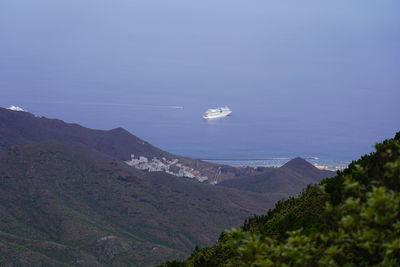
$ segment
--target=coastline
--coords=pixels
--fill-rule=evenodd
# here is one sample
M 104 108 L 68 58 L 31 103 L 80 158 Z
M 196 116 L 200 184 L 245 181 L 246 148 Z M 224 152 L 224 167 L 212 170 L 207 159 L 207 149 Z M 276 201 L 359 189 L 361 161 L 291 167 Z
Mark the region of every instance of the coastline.
M 278 168 L 282 166 L 294 158 L 265 158 L 263 159 L 201 159 L 201 160 L 213 163 L 227 165 L 235 167 L 255 167 L 253 168 L 261 167 L 274 168 Z M 346 168 L 350 162 L 347 162 L 335 160 L 328 160 L 320 159 L 316 157 L 302 157 L 306 160 L 312 164 L 312 165 L 321 170 L 340 171 Z

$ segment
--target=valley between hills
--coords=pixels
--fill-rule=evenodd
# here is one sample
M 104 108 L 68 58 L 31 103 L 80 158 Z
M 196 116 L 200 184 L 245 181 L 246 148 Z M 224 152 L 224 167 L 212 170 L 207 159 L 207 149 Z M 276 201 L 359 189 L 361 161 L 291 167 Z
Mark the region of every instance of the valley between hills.
M 66 123 L 60 120 L 38 117 L 27 112 L 13 111 L 0 108 L 0 266 L 153 266 L 169 260 L 183 259 L 189 256 L 196 247 L 202 247 L 214 245 L 222 231 L 242 225 L 243 221 L 255 215 L 264 214 L 280 200 L 295 196 L 308 185 L 318 183 L 325 178 L 335 176 L 334 172 L 318 169 L 303 159 L 297 158 L 278 168 L 237 168 L 174 155 L 159 149 L 121 128 L 106 131 L 89 129 L 77 124 Z

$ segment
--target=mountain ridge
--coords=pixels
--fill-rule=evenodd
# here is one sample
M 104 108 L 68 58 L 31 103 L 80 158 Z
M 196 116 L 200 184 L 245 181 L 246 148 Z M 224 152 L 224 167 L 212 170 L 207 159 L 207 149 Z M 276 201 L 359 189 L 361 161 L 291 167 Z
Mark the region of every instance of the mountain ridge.
M 60 254 L 71 255 L 62 257 L 64 265 L 81 260 L 91 266 L 102 266 L 107 263 L 113 266 L 149 266 L 160 262 L 168 258 L 181 257 L 189 253 L 198 244 L 212 244 L 221 230 L 236 225 L 249 216 L 262 213 L 284 195 L 279 194 L 266 196 L 203 184 L 162 173 L 137 173 L 131 168 L 122 167 L 118 161 L 103 158 L 84 150 L 80 150 L 52 140 L 45 142 L 10 148 L 0 158 L 0 209 L 3 215 L 0 221 L 0 233 L 9 240 L 0 242 L 0 254 L 9 257 L 18 262 L 7 250 L 1 250 L 1 245 L 15 247 L 22 246 L 26 254 L 22 258 L 28 261 L 33 259 L 29 255 L 40 255 L 41 261 L 48 258 L 57 261 Z M 26 245 L 19 239 L 24 238 Z
M 0 151 L 14 145 L 22 145 L 49 140 L 55 140 L 77 148 L 86 149 L 124 161 L 130 161 L 133 154 L 136 157 L 144 157 L 150 162 L 154 157 L 158 160 L 165 158 L 171 160 L 179 159 L 179 163 L 192 170 L 192 173 L 198 172 L 193 178 L 203 181 L 206 176 L 206 181 L 211 182 L 215 180 L 229 179 L 233 177 L 253 174 L 252 168 L 244 169 L 239 169 L 228 166 L 220 165 L 196 159 L 174 155 L 168 152 L 164 151 L 137 137 L 120 127 L 110 130 L 99 130 L 87 128 L 75 123 L 67 123 L 58 119 L 50 119 L 43 117 L 39 117 L 27 112 L 16 111 L 0 108 Z M 224 170 L 220 173 L 221 168 Z
M 217 186 L 221 186 L 240 189 L 241 190 L 267 194 L 265 193 L 284 192 L 290 196 L 297 195 L 299 192 L 298 188 L 305 188 L 307 185 L 319 183 L 322 179 L 334 176 L 335 173 L 331 171 L 320 170 L 307 161 L 299 157 L 289 161 L 284 165 L 278 168 L 272 168 L 265 170 L 262 174 L 245 177 L 230 179 L 217 184 Z
M 96 130 L 87 128 L 75 123 L 67 123 L 58 119 L 50 119 L 43 117 L 39 117 L 27 112 L 13 111 L 2 108 L 0 108 L 0 143 L 0 148 L 6 148 L 12 145 L 21 145 L 53 139 L 61 141 L 70 145 L 81 147 L 89 148 L 97 151 L 117 158 L 121 160 L 128 160 L 134 151 L 138 152 L 147 157 L 171 157 L 173 154 L 166 152 L 131 134 L 124 129 L 119 127 L 111 130 Z M 13 142 L 8 141 L 9 137 Z
M 108 266 L 149 266 L 172 258 L 182 258 L 188 255 L 196 245 L 202 246 L 211 245 L 221 231 L 238 225 L 245 219 L 256 214 L 262 214 L 279 200 L 298 193 L 307 182 L 314 183 L 313 179 L 302 182 L 301 168 L 290 168 L 290 164 L 284 168 L 240 168 L 209 163 L 194 159 L 179 157 L 161 150 L 120 128 L 107 131 L 89 129 L 77 124 L 71 124 L 55 119 L 40 118 L 28 113 L 0 109 L 0 213 L 0 256 L 0 265 L 11 264 L 26 266 L 44 265 L 53 266 L 71 265 Z M 178 161 L 180 165 L 194 172 L 198 170 L 221 181 L 217 186 L 192 179 L 184 179 L 160 170 L 159 165 L 164 155 L 166 163 Z M 249 190 L 243 187 L 225 186 L 229 179 L 248 182 L 257 179 L 270 181 L 261 187 L 268 190 Z M 141 161 L 155 164 L 154 171 L 129 166 L 125 157 L 134 153 Z M 268 176 L 280 169 L 291 175 L 282 178 L 277 174 Z

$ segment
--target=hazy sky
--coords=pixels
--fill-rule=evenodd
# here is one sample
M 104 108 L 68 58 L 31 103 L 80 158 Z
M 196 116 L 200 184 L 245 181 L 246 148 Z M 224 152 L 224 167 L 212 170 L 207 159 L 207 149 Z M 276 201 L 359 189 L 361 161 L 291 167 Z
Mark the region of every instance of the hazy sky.
M 101 109 L 94 109 L 83 114 L 79 108 L 65 106 L 69 103 L 93 104 L 178 105 L 197 114 L 212 106 L 227 104 L 242 112 L 253 109 L 275 119 L 308 118 L 304 125 L 313 129 L 313 125 L 326 121 L 330 122 L 329 132 L 340 124 L 349 131 L 337 130 L 336 135 L 341 135 L 349 142 L 357 136 L 354 132 L 365 135 L 363 146 L 390 136 L 400 128 L 400 0 L 343 0 L 327 1 L 287 0 L 283 1 L 253 0 L 115 0 L 0 0 L 0 106 L 21 105 L 37 114 L 79 122 L 91 127 L 106 128 L 122 126 L 157 143 L 156 123 L 140 127 L 130 125 L 128 120 L 94 117 Z

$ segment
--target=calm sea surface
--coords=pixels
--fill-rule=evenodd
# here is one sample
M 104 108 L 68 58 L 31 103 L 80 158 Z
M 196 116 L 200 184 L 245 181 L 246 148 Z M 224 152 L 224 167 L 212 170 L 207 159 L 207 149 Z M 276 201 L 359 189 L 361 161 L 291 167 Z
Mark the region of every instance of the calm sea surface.
M 176 154 L 199 158 L 237 159 L 309 157 L 318 157 L 317 163 L 342 164 L 372 151 L 374 143 L 393 136 L 400 128 L 400 2 L 387 0 L 380 1 L 364 0 L 312 1 L 206 0 L 200 1 L 166 0 L 77 0 L 1 0 L 0 5 L 0 106 L 17 105 L 37 115 L 78 123 L 91 128 L 107 129 L 121 127 L 163 149 Z M 202 120 L 205 109 L 228 105 L 234 111 L 230 117 L 210 121 Z

